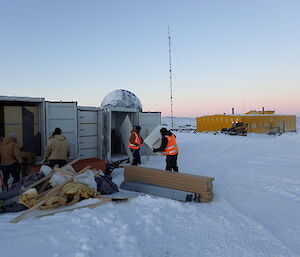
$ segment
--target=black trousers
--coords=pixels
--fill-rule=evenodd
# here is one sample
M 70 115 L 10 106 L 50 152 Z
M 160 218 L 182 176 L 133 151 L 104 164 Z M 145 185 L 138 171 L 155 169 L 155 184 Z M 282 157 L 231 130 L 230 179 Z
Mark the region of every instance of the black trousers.
M 176 155 L 166 155 L 166 170 L 177 172 L 178 172 L 177 160 L 178 154 L 174 154 Z
M 136 165 L 141 164 L 140 149 L 130 149 L 133 155 L 133 160 L 131 164 L 132 165 Z
M 64 164 L 65 166 L 67 162 L 65 161 L 67 160 L 49 160 L 48 163 L 49 166 L 53 169 L 56 164 L 60 167 L 64 166 Z
M 20 179 L 20 165 L 16 162 L 10 165 L 5 166 L 1 166 L 1 168 L 3 176 L 3 190 L 7 189 L 7 183 L 10 176 L 11 174 L 13 178 L 13 183 L 15 183 L 19 181 Z

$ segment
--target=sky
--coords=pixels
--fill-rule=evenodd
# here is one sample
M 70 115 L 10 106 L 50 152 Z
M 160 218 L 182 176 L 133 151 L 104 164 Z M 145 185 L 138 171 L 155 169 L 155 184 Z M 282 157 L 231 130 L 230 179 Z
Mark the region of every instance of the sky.
M 243 113 L 249 110 L 271 109 L 281 114 L 293 114 L 300 115 L 300 46 L 300 0 L 254 0 L 248 1 L 214 0 L 210 1 L 194 0 L 187 1 L 167 0 L 132 0 L 90 1 L 66 0 L 0 0 L 0 95 L 42 97 L 50 101 L 77 101 L 80 106 L 100 106 L 103 99 L 108 93 L 116 89 L 125 89 L 134 93 L 142 103 L 144 111 L 161 111 L 163 116 L 170 116 L 170 97 L 168 25 L 170 29 L 171 40 L 173 116 L 195 117 L 203 115 L 221 113 L 230 113 L 233 106 L 236 113 Z

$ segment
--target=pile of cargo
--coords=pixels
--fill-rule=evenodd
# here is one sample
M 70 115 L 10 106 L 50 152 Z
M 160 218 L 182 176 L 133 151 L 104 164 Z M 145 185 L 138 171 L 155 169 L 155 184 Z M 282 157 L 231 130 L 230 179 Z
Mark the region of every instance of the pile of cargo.
M 118 191 L 118 186 L 112 182 L 111 176 L 106 173 L 106 165 L 104 161 L 96 158 L 89 158 L 91 159 L 75 160 L 68 163 L 64 166 L 60 168 L 56 165 L 53 169 L 43 164 L 38 171 L 32 172 L 13 185 L 5 191 L 0 193 L 0 212 L 14 212 L 25 211 L 10 222 L 15 223 L 20 221 L 34 212 L 36 217 L 50 215 L 64 211 L 70 211 L 78 208 L 82 208 L 86 207 L 91 208 L 101 205 L 111 200 L 115 200 L 115 198 L 100 195 L 104 194 L 107 195 Z M 86 205 L 77 206 L 69 208 L 71 206 L 82 200 L 90 198 L 95 198 L 99 199 L 97 202 Z M 50 210 L 56 209 L 42 214 L 36 210 Z

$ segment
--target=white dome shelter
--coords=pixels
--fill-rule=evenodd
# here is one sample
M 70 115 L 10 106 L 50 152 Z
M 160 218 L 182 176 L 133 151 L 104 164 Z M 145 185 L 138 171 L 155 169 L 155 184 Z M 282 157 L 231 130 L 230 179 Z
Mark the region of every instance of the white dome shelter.
M 104 98 L 101 104 L 101 107 L 110 108 L 110 107 L 119 108 L 133 108 L 142 111 L 142 105 L 139 99 L 136 95 L 129 91 L 124 89 L 119 89 L 111 92 L 107 95 Z

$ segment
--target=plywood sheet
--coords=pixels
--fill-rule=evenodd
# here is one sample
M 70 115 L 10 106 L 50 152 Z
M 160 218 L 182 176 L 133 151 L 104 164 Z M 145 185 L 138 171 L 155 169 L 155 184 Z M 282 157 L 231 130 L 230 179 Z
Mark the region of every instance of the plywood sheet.
M 163 126 L 159 125 L 144 139 L 144 143 L 148 145 L 151 148 L 149 149 L 156 148 L 160 147 L 161 143 L 161 137 L 160 130 L 162 127 Z
M 125 147 L 126 151 L 127 154 L 129 158 L 131 163 L 132 163 L 133 157 L 131 152 L 128 146 L 129 142 L 130 134 L 131 136 L 131 131 L 133 128 L 133 127 L 129 119 L 128 115 L 127 115 L 124 120 L 120 128 L 120 131 L 123 143 Z

